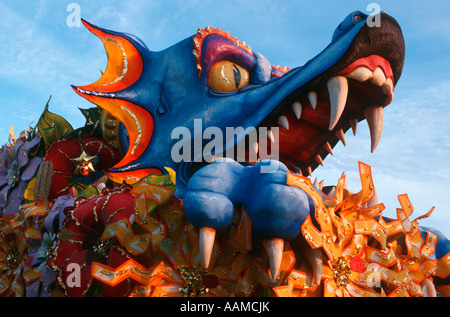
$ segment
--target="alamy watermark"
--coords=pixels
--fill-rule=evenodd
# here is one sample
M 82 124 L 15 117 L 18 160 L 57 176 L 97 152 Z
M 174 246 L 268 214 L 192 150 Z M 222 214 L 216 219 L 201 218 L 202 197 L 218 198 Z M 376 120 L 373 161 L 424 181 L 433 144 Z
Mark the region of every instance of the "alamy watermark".
M 81 8 L 79 4 L 77 3 L 71 3 L 67 5 L 66 10 L 66 11 L 71 13 L 67 16 L 66 23 L 68 27 L 81 27 Z
M 381 15 L 380 17 L 381 10 L 381 6 L 377 3 L 369 3 L 366 8 L 366 10 L 370 13 L 366 21 L 367 26 L 370 27 L 381 27 Z
M 66 268 L 66 272 L 69 273 L 66 278 L 66 283 L 67 287 L 73 288 L 76 287 L 81 287 L 81 268 L 79 264 L 75 263 L 69 263 Z
M 81 7 L 78 3 L 74 2 L 67 5 L 66 11 L 71 13 L 67 16 L 66 23 L 68 27 L 81 27 Z M 367 19 L 366 24 L 370 27 L 381 27 L 381 18 L 379 14 L 381 13 L 381 8 L 380 4 L 376 3 L 369 3 L 366 8 L 366 11 L 370 13 Z
M 272 127 L 270 130 L 266 127 L 248 127 L 244 129 L 243 127 L 226 127 L 224 132 L 221 128 L 212 126 L 203 129 L 203 123 L 202 119 L 194 119 L 194 128 L 192 132 L 188 128 L 183 126 L 174 128 L 171 133 L 171 140 L 179 140 L 172 146 L 171 153 L 171 158 L 175 163 L 188 162 L 204 162 L 211 163 L 220 158 L 230 158 L 240 162 L 256 162 L 260 160 L 279 161 L 279 127 Z M 275 171 L 277 166 L 273 165 L 264 165 L 264 172 L 271 172 Z M 270 143 L 270 154 L 269 151 L 269 141 Z

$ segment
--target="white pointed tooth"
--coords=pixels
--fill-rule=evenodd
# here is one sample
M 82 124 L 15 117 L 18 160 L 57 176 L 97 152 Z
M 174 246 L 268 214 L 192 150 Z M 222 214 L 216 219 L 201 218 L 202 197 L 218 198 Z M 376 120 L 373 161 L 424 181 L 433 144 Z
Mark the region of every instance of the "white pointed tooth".
M 329 199 L 330 198 L 331 198 L 335 195 L 336 191 L 336 187 L 334 186 L 333 186 L 330 191 L 329 191 L 327 195 Z
M 332 147 L 331 146 L 329 142 L 327 141 L 326 141 L 323 146 L 323 147 L 329 154 L 333 155 Z
M 342 129 L 338 129 L 340 130 L 337 130 L 335 134 L 338 139 L 342 142 L 344 146 L 346 146 L 346 142 L 343 130 Z
M 322 167 L 323 165 L 323 161 L 321 156 L 320 155 L 316 155 L 315 160 L 315 161 L 321 165 Z
M 268 138 L 270 139 L 273 144 L 275 141 L 274 135 L 272 131 L 270 130 L 268 130 L 267 133 Z
M 378 204 L 378 197 L 377 193 L 374 188 L 374 194 L 370 201 L 367 202 L 367 208 L 369 208 Z
M 200 253 L 202 266 L 205 268 L 208 268 L 210 262 L 212 251 L 214 245 L 216 230 L 208 227 L 201 227 L 199 230 L 199 251 Z
M 297 119 L 301 119 L 300 118 L 302 110 L 302 106 L 300 102 L 294 102 L 292 105 L 292 109 L 294 112 L 297 118 Z
M 317 177 L 316 177 L 313 184 L 317 189 L 319 185 L 319 181 Z
M 373 76 L 373 75 L 372 71 L 365 67 L 360 67 L 356 69 L 351 73 L 346 76 L 349 78 L 351 78 L 357 80 L 361 82 L 364 82 L 372 78 Z
M 322 255 L 320 249 L 313 249 L 309 247 L 309 245 L 305 247 L 302 250 L 303 255 L 305 256 L 311 267 L 313 272 L 313 285 L 320 285 L 321 281 L 322 273 L 323 262 Z
M 378 144 L 381 137 L 383 126 L 383 107 L 379 106 L 367 107 L 369 108 L 364 109 L 364 115 L 368 124 L 371 138 L 371 152 L 373 153 Z
M 322 190 L 323 189 L 325 180 L 324 179 L 320 181 L 319 184 L 319 189 Z
M 341 115 L 344 110 L 347 99 L 348 93 L 348 83 L 346 78 L 342 76 L 335 76 L 328 81 L 327 84 L 330 100 L 330 115 L 329 130 L 332 130 L 340 118 Z
M 426 292 L 426 297 L 437 297 L 436 287 L 435 286 L 432 279 L 430 278 L 425 278 L 420 284 L 420 285 L 423 289 L 424 287 Z
M 282 115 L 278 118 L 278 124 L 287 130 L 289 130 L 289 124 L 287 119 L 286 116 Z
M 307 96 L 309 101 L 313 109 L 315 110 L 317 105 L 317 93 L 314 91 L 312 91 L 307 94 Z
M 307 176 L 310 176 L 312 173 L 312 169 L 309 165 L 306 169 L 307 169 Z
M 352 129 L 353 135 L 356 136 L 357 129 L 358 119 L 354 118 L 355 119 L 351 119 L 350 118 L 349 123 Z
M 344 178 L 343 188 L 346 189 L 347 187 L 347 183 L 346 172 L 344 171 L 341 176 L 341 178 Z
M 393 92 L 393 88 L 394 88 L 393 82 L 391 78 L 387 78 L 383 86 L 382 85 L 382 90 L 384 94 L 389 95 Z
M 386 79 L 385 75 L 383 71 L 380 67 L 378 67 L 374 70 L 373 74 L 373 78 L 370 81 L 380 87 L 384 85 L 386 81 Z
M 272 279 L 276 280 L 278 275 L 280 272 L 283 253 L 284 245 L 284 239 L 274 238 L 272 239 L 264 240 L 263 245 L 268 255 L 270 266 L 270 271 Z

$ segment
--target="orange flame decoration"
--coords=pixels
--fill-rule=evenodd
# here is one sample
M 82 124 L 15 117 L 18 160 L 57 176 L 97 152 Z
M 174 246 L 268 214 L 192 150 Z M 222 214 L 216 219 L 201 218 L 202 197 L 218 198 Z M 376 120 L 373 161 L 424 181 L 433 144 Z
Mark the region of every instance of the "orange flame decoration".
M 75 92 L 91 102 L 97 105 L 124 124 L 129 135 L 130 141 L 130 147 L 120 162 L 116 164 L 113 168 L 120 168 L 132 162 L 141 156 L 147 147 L 151 139 L 153 131 L 154 123 L 152 115 L 141 107 L 131 102 L 114 98 L 114 92 L 120 91 L 131 86 L 139 79 L 143 71 L 144 64 L 142 56 L 132 42 L 126 38 L 121 36 L 108 33 L 83 20 L 84 25 L 103 42 L 108 58 L 107 66 L 101 77 L 94 83 L 87 85 L 74 87 Z M 128 172 L 107 174 L 113 180 L 119 183 L 123 182 L 132 183 L 137 181 L 136 176 Z M 146 169 L 139 172 L 141 177 L 154 173 L 161 173 L 155 169 Z
M 420 234 L 417 220 L 430 215 L 434 208 L 425 215 L 411 222 L 409 218 L 413 209 L 406 194 L 398 196 L 402 208 L 397 209 L 398 219 L 386 223 L 381 214 L 385 208 L 382 203 L 367 208 L 367 204 L 374 195 L 374 189 L 370 166 L 360 162 L 358 166 L 363 190 L 353 195 L 344 189 L 345 176 L 339 179 L 335 195 L 324 200 L 312 185 L 309 178 L 288 174 L 288 184 L 301 188 L 311 196 L 316 208 L 315 217 L 321 229 L 314 227 L 310 215 L 302 225 L 302 233 L 312 248 L 321 248 L 328 259 L 327 265 L 323 264 L 323 295 L 343 297 L 373 297 L 388 296 L 392 297 L 423 296 L 422 283 L 433 275 L 444 277 L 449 275 L 445 264 L 450 258 L 450 254 L 439 261 L 429 258 L 435 251 L 437 237 L 429 231 L 425 242 Z M 304 287 L 295 283 L 290 283 L 283 289 L 284 295 L 305 296 Z M 342 264 L 350 267 L 353 259 L 362 260 L 364 270 L 343 269 Z M 406 247 L 399 244 L 397 239 L 403 235 Z
M 309 215 L 301 228 L 304 237 L 312 248 L 321 250 L 323 255 L 322 276 L 320 285 L 314 285 L 312 269 L 295 248 L 285 241 L 280 275 L 276 282 L 270 278 L 267 256 L 263 250 L 256 249 L 257 242 L 252 244 L 251 221 L 245 210 L 237 210 L 229 231 L 216 237 L 208 273 L 200 268 L 199 240 L 198 231 L 187 222 L 180 202 L 173 198 L 173 193 L 168 187 L 152 184 L 144 180 L 135 185 L 132 192 L 135 197 L 135 226 L 126 220 L 112 224 L 105 230 L 104 239 L 115 236 L 132 255 L 145 255 L 153 264 L 148 268 L 134 260 L 129 260 L 115 268 L 94 261 L 92 268 L 92 276 L 104 283 L 115 285 L 128 278 L 137 282 L 129 296 L 149 297 L 170 296 L 281 296 L 310 297 L 314 296 L 361 297 L 389 297 L 423 296 L 422 286 L 434 276 L 445 278 L 450 275 L 449 263 L 450 254 L 438 261 L 432 258 L 438 238 L 430 232 L 423 241 L 418 229 L 418 220 L 431 215 L 432 209 L 425 215 L 410 221 L 413 209 L 406 194 L 398 196 L 401 207 L 397 211 L 398 219 L 387 222 L 382 218 L 383 204 L 367 205 L 375 193 L 370 167 L 359 162 L 359 170 L 362 186 L 361 192 L 352 194 L 345 188 L 346 176 L 340 177 L 334 197 L 325 197 L 316 190 L 309 178 L 288 173 L 287 184 L 301 188 L 312 198 L 315 208 L 315 217 L 320 228 L 315 227 Z M 185 276 L 188 272 L 195 283 L 189 282 Z M 215 283 L 202 283 L 212 276 Z M 405 244 L 398 243 L 399 238 L 404 238 Z M 136 224 L 145 230 L 137 230 Z

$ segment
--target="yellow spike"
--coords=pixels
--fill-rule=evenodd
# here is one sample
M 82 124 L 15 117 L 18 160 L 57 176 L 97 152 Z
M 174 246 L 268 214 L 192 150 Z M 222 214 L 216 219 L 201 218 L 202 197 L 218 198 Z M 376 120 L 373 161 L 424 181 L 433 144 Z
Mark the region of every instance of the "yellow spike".
M 173 184 L 176 185 L 176 173 L 172 168 L 164 166 L 166 167 L 163 167 L 167 170 L 170 176 L 170 178 Z

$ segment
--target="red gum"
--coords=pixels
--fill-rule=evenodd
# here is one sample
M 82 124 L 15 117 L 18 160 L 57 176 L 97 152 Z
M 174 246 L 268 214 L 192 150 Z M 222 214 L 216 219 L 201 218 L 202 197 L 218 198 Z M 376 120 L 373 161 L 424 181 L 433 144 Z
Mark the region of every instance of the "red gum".
M 367 57 L 358 59 L 344 69 L 337 73 L 337 75 L 347 75 L 349 74 L 359 67 L 365 67 L 373 71 L 378 67 L 382 69 L 386 77 L 387 78 L 391 78 L 393 81 L 394 79 L 393 73 L 390 65 L 388 61 L 381 57 L 377 55 L 372 55 Z

